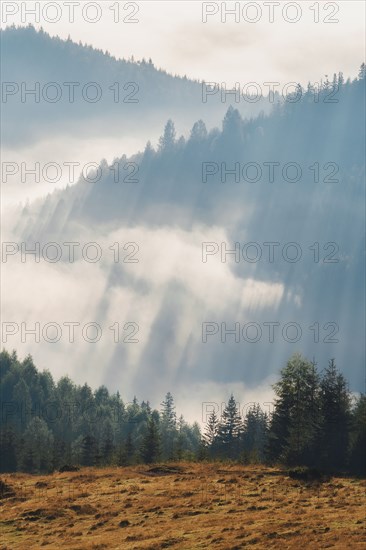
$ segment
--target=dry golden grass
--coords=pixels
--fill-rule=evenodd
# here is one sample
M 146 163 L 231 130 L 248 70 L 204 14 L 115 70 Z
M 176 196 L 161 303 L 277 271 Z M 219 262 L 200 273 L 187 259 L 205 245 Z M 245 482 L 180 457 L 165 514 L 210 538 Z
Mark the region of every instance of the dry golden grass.
M 312 485 L 290 479 L 280 469 L 257 466 L 182 463 L 165 466 L 94 469 L 86 468 L 77 472 L 61 473 L 45 476 L 18 474 L 3 475 L 2 479 L 12 490 L 2 492 L 0 501 L 1 519 L 1 549 L 85 549 L 154 549 L 168 548 L 193 550 L 203 548 L 235 550 L 252 546 L 259 549 L 321 549 L 326 548 L 349 549 L 365 548 L 365 481 L 351 478 L 334 478 L 319 485 Z

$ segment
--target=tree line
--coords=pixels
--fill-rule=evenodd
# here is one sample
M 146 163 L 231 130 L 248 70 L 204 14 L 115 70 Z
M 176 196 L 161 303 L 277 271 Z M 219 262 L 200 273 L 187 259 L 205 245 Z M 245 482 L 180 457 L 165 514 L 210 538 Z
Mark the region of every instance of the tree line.
M 20 362 L 15 352 L 10 354 L 5 350 L 0 354 L 1 404 L 2 410 L 0 432 L 0 438 L 2 451 L 0 469 L 4 471 L 48 472 L 67 466 L 105 466 L 111 464 L 122 466 L 142 462 L 149 463 L 162 460 L 194 459 L 200 446 L 201 436 L 198 424 L 189 425 L 182 416 L 177 418 L 173 396 L 168 392 L 159 411 L 151 408 L 149 402 L 139 402 L 135 396 L 131 403 L 124 403 L 118 391 L 112 395 L 104 385 L 94 391 L 86 384 L 78 386 L 65 375 L 56 384 L 49 371 L 38 372 L 30 355 Z
M 20 362 L 16 353 L 3 350 L 0 354 L 0 378 L 1 412 L 0 437 L 1 449 L 0 472 L 24 471 L 32 473 L 51 472 L 64 467 L 123 465 L 175 460 L 234 460 L 243 463 L 275 463 L 316 467 L 326 471 L 347 471 L 365 475 L 366 439 L 366 395 L 353 396 L 349 390 L 344 376 L 338 370 L 333 359 L 320 374 L 316 365 L 298 354 L 293 355 L 281 371 L 279 380 L 273 387 L 276 396 L 272 413 L 264 412 L 258 404 L 252 405 L 243 419 L 232 394 L 220 416 L 214 409 L 208 418 L 203 434 L 197 422 L 189 425 L 182 416 L 177 417 L 173 395 L 168 391 L 159 410 L 151 408 L 149 402 L 139 402 L 135 397 L 131 403 L 124 403 L 118 391 L 112 395 L 104 385 L 94 391 L 86 384 L 77 387 L 68 377 L 62 377 L 56 384 L 49 371 L 38 372 L 30 355 Z
M 330 472 L 349 471 L 356 473 L 366 473 L 366 395 L 355 396 L 349 391 L 345 376 L 337 369 L 334 359 L 330 360 L 328 365 L 320 374 L 315 363 L 310 362 L 299 354 L 294 354 L 280 373 L 280 379 L 273 387 L 275 396 L 273 412 L 269 415 L 263 412 L 258 404 L 250 410 L 243 421 L 240 416 L 234 397 L 230 398 L 220 420 L 213 411 L 209 419 L 204 437 L 204 444 L 209 457 L 228 457 L 247 462 L 281 463 L 291 466 L 306 466 Z

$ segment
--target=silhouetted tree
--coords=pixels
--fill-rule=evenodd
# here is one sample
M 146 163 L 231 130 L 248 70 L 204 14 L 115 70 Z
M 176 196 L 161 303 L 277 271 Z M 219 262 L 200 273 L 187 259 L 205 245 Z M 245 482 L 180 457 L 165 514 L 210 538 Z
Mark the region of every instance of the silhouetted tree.
M 269 446 L 268 451 L 269 457 L 273 460 L 283 461 L 290 464 L 302 464 L 315 459 L 314 450 L 316 441 L 317 425 L 319 421 L 319 410 L 318 385 L 319 379 L 315 364 L 308 361 L 299 354 L 294 354 L 287 363 L 286 367 L 281 370 L 281 379 L 273 386 L 276 394 L 275 408 L 272 416 L 269 434 Z
M 159 139 L 159 151 L 171 151 L 174 147 L 175 143 L 176 135 L 175 127 L 173 121 L 169 119 L 165 126 L 164 133 Z
M 208 419 L 205 431 L 203 438 L 204 445 L 212 449 L 214 448 L 217 442 L 218 433 L 219 429 L 219 420 L 216 414 L 215 410 L 213 410 L 210 415 Z
M 144 462 L 149 464 L 157 461 L 160 455 L 160 436 L 158 427 L 153 417 L 148 419 L 146 434 L 143 440 L 141 450 L 141 455 Z
M 333 469 L 337 470 L 346 468 L 349 446 L 351 411 L 350 412 L 351 402 L 350 396 L 344 376 L 337 369 L 333 358 L 325 370 L 320 382 L 320 418 L 321 420 L 318 445 L 320 458 L 320 463 L 323 468 Z
M 250 462 L 263 462 L 265 459 L 265 452 L 267 443 L 268 431 L 268 419 L 267 414 L 262 411 L 259 404 L 254 404 L 247 412 L 244 421 L 242 438 L 243 442 L 243 447 L 245 454 Z
M 174 401 L 172 394 L 169 391 L 166 395 L 164 400 L 161 405 L 161 421 L 160 425 L 162 440 L 162 450 L 163 458 L 167 460 L 173 459 L 174 457 L 175 446 L 177 438 L 176 415 Z
M 95 438 L 89 434 L 86 434 L 82 441 L 82 466 L 95 466 L 97 461 L 97 457 L 98 451 L 97 446 L 97 442 Z
M 219 425 L 217 439 L 219 448 L 221 453 L 230 458 L 234 458 L 238 455 L 239 445 L 239 438 L 241 421 L 237 406 L 233 394 L 231 394 L 222 414 Z
M 350 459 L 349 463 L 351 471 L 359 474 L 366 475 L 366 395 L 361 394 L 352 412 L 352 431 L 351 436 Z

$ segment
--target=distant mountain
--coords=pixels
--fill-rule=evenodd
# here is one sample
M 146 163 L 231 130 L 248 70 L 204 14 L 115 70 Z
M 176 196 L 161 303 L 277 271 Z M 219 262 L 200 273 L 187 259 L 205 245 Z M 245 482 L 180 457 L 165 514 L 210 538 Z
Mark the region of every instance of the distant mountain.
M 364 245 L 364 109 L 365 79 L 363 73 L 353 83 L 336 77 L 333 90 L 326 82 L 320 93 L 309 88 L 298 102 L 287 101 L 270 115 L 244 121 L 237 110 L 230 108 L 224 117 L 222 129 L 208 132 L 203 121 L 196 122 L 188 140 L 176 139 L 173 124 L 168 122 L 158 150 L 147 146 L 144 152 L 130 158 L 120 157 L 112 167 L 102 161 L 98 181 L 94 183 L 81 178 L 77 184 L 24 208 L 15 224 L 15 236 L 29 242 L 104 241 L 138 240 L 143 260 L 133 267 L 122 263 L 102 263 L 103 285 L 95 311 L 100 322 L 106 324 L 112 311 L 128 307 L 147 324 L 141 354 L 135 360 L 134 377 L 127 382 L 135 389 L 171 380 L 178 384 L 244 381 L 257 386 L 293 351 L 298 350 L 324 364 L 334 355 L 354 390 L 362 389 L 364 313 L 361 306 L 364 301 L 365 260 Z M 264 329 L 268 322 L 279 323 L 280 329 L 288 322 L 296 322 L 302 327 L 302 336 L 295 344 L 282 336 L 271 343 L 263 336 L 259 343 L 237 342 L 230 336 L 224 345 L 218 335 L 202 344 L 202 321 L 229 324 L 255 321 Z M 203 264 L 201 254 L 201 242 L 215 242 L 219 250 L 224 240 L 231 251 L 239 243 L 240 257 L 237 263 L 232 255 L 220 262 L 220 252 Z M 125 376 L 118 368 L 120 356 L 110 350 L 102 380 L 106 385 L 116 376 Z M 262 257 L 252 262 L 253 248 L 244 256 L 245 243 L 257 243 Z M 275 243 L 276 258 L 271 262 L 268 253 L 270 242 Z M 337 102 L 327 100 L 335 89 Z M 96 359 L 88 355 L 89 366 Z M 120 180 L 114 181 L 118 168 Z M 293 253 L 301 256 L 293 262 Z M 145 312 L 143 304 L 150 304 Z
M 24 237 L 38 239 L 62 230 L 67 232 L 71 223 L 116 227 L 123 223 L 173 224 L 188 228 L 196 222 L 208 223 L 221 222 L 227 227 L 247 226 L 248 220 L 233 221 L 226 210 L 217 211 L 218 204 L 234 207 L 240 203 L 247 208 L 251 205 L 253 222 L 259 226 L 261 218 L 268 220 L 272 217 L 282 226 L 284 213 L 290 215 L 298 208 L 294 222 L 298 222 L 310 214 L 307 209 L 322 211 L 326 221 L 331 210 L 336 218 L 335 229 L 339 233 L 339 216 L 351 215 L 352 219 L 362 214 L 362 202 L 364 167 L 363 101 L 365 90 L 365 79 L 358 79 L 353 82 L 340 83 L 337 102 L 330 104 L 325 101 L 330 93 L 324 88 L 319 97 L 310 90 L 303 94 L 303 99 L 296 103 L 286 103 L 267 116 L 262 114 L 250 120 L 243 119 L 237 109 L 230 107 L 224 118 L 221 131 L 217 129 L 208 132 L 205 124 L 201 119 L 193 125 L 189 139 L 177 138 L 172 120 L 167 123 L 157 151 L 148 144 L 144 152 L 129 157 L 116 155 L 114 163 L 109 165 L 103 159 L 97 172 L 85 178 L 81 176 L 78 183 L 62 191 L 57 191 L 31 207 L 33 223 L 29 226 L 29 209 L 25 209 L 23 217 L 27 222 L 27 229 L 20 223 Z M 317 214 L 314 223 L 317 231 L 324 218 Z M 167 205 L 162 218 L 158 206 Z M 194 218 L 185 216 L 194 207 Z M 277 208 L 271 211 L 271 205 L 277 203 Z M 282 216 L 277 221 L 277 212 Z
M 183 77 L 170 75 L 166 71 L 156 68 L 151 60 L 136 61 L 116 58 L 107 53 L 79 43 L 54 37 L 29 25 L 28 27 L 9 27 L 1 31 L 2 65 L 2 80 L 9 83 L 2 105 L 4 145 L 13 145 L 40 138 L 48 132 L 90 136 L 101 135 L 122 135 L 157 124 L 161 124 L 171 116 L 185 128 L 202 116 L 210 126 L 220 123 L 229 103 L 222 103 L 219 92 L 210 98 L 206 103 L 202 101 L 202 83 Z M 253 103 L 242 101 L 241 110 L 244 114 L 258 114 L 260 110 L 269 108 L 268 103 L 264 100 Z M 26 92 L 35 89 L 38 96 Z

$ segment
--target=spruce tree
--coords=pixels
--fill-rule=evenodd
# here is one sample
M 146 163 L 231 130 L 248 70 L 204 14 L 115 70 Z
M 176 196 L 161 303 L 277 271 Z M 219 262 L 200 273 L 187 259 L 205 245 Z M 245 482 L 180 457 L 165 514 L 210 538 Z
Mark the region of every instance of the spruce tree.
M 346 468 L 349 445 L 351 412 L 350 409 L 351 403 L 350 396 L 345 378 L 337 369 L 334 359 L 332 358 L 321 379 L 320 386 L 320 410 L 321 426 L 319 432 L 320 463 L 323 468 L 339 470 Z
M 203 436 L 203 442 L 206 447 L 212 450 L 215 446 L 217 442 L 217 439 L 219 427 L 219 420 L 214 409 L 208 419 L 204 435 Z
M 97 461 L 97 457 L 98 451 L 97 446 L 97 442 L 95 438 L 88 433 L 82 440 L 82 466 L 95 466 Z
M 172 120 L 170 119 L 169 119 L 166 124 L 164 130 L 164 134 L 159 139 L 159 151 L 170 151 L 174 148 L 176 136 L 175 126 Z
M 281 379 L 273 386 L 276 394 L 275 407 L 272 417 L 269 435 L 268 453 L 270 460 L 276 460 L 291 464 L 302 464 L 313 465 L 315 458 L 316 439 L 318 431 L 319 415 L 319 378 L 315 364 L 308 361 L 299 354 L 294 354 L 287 363 L 286 367 L 281 370 Z
M 15 472 L 17 469 L 17 451 L 19 443 L 17 440 L 17 435 L 12 424 L 1 429 L 0 434 L 0 446 L 1 450 L 0 465 L 0 472 Z
M 127 435 L 124 447 L 125 465 L 129 465 L 133 463 L 135 459 L 135 446 L 134 441 L 132 435 L 132 431 L 129 431 Z
M 144 462 L 148 464 L 153 463 L 157 461 L 160 455 L 160 436 L 158 427 L 156 422 L 154 418 L 150 417 L 148 420 L 146 433 L 142 443 L 141 452 L 141 456 Z
M 349 467 L 352 472 L 361 475 L 366 475 L 366 395 L 361 394 L 357 401 L 352 413 L 352 430 L 350 450 L 350 454 Z
M 161 425 L 162 447 L 162 456 L 164 460 L 171 460 L 175 458 L 175 448 L 178 435 L 176 425 L 176 415 L 174 401 L 172 394 L 169 391 L 166 395 L 164 400 L 161 405 L 162 406 L 161 413 Z
M 219 424 L 217 440 L 220 448 L 220 452 L 227 458 L 237 458 L 239 451 L 239 439 L 241 420 L 233 394 L 232 393 L 223 412 L 221 420 Z
M 34 417 L 29 422 L 23 435 L 22 442 L 21 453 L 19 459 L 20 470 L 32 473 L 47 473 L 52 471 L 53 467 L 53 436 L 51 432 L 48 428 L 44 420 L 38 417 Z
M 267 442 L 268 428 L 268 417 L 260 408 L 259 404 L 256 404 L 248 410 L 244 420 L 243 443 L 244 451 L 250 462 L 263 462 L 265 457 L 265 451 Z

